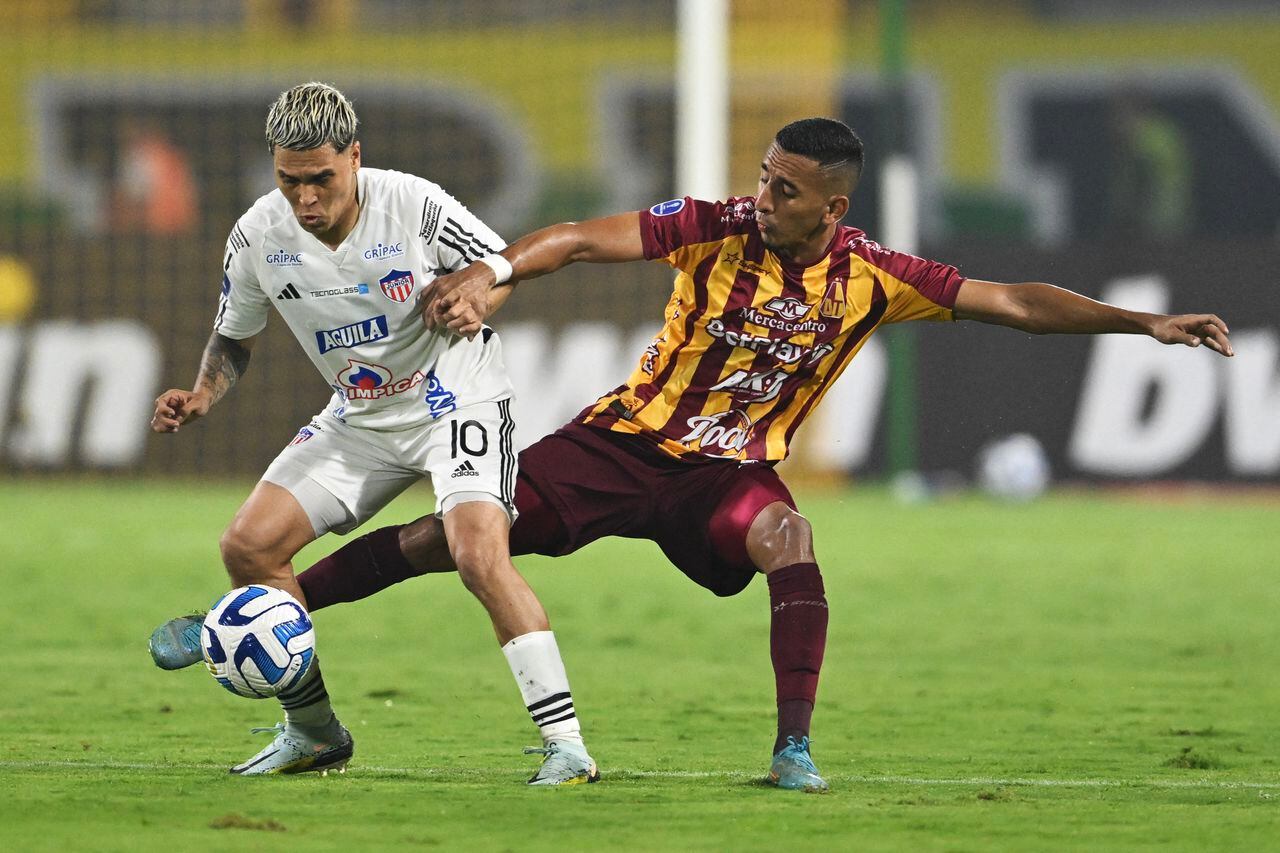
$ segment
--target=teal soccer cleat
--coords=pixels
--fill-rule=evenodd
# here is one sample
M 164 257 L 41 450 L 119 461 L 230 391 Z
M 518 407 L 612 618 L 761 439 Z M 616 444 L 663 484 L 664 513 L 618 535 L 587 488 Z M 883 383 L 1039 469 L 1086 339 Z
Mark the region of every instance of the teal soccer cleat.
M 788 736 L 787 745 L 775 755 L 768 776 L 768 781 L 780 788 L 803 791 L 807 793 L 826 793 L 829 789 L 829 785 L 819 774 L 809 753 L 809 740 L 806 736 L 797 741 L 794 737 Z
M 248 760 L 231 768 L 230 773 L 237 775 L 293 774 L 316 771 L 326 776 L 331 769 L 343 774 L 354 751 L 354 742 L 348 730 L 334 719 L 330 725 L 331 729 L 322 741 L 294 727 L 281 722 L 272 727 L 252 729 L 254 733 L 274 732 L 276 736 L 268 746 Z
M 596 765 L 587 752 L 584 745 L 574 742 L 562 742 L 552 741 L 544 748 L 524 748 L 524 754 L 540 754 L 544 756 L 543 762 L 537 773 L 527 781 L 529 785 L 572 785 L 597 782 L 600 776 Z
M 169 620 L 157 628 L 152 634 L 149 641 L 149 651 L 156 665 L 164 670 L 175 670 L 185 668 L 202 660 L 201 641 L 201 634 L 205 612 L 196 612 Z

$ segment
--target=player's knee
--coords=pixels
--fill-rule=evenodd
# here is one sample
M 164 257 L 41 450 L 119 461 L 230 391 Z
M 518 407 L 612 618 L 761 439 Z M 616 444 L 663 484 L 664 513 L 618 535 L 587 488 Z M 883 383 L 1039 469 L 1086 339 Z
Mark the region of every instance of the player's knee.
M 812 527 L 804 516 L 792 509 L 786 507 L 764 530 L 764 539 L 770 551 L 780 551 L 810 550 L 812 545 Z
M 749 553 L 756 566 L 766 572 L 786 565 L 813 560 L 812 529 L 808 521 L 799 513 L 784 504 L 778 504 L 768 508 L 757 517 L 750 530 L 747 544 Z
M 466 588 L 479 597 L 484 598 L 486 593 L 495 589 L 501 582 L 502 578 L 510 565 L 510 558 L 502 551 L 481 546 L 463 544 L 452 549 L 453 561 Z
M 281 567 L 270 557 L 269 550 L 253 531 L 238 523 L 233 523 L 223 534 L 219 543 L 223 563 L 232 582 L 237 586 L 270 580 Z

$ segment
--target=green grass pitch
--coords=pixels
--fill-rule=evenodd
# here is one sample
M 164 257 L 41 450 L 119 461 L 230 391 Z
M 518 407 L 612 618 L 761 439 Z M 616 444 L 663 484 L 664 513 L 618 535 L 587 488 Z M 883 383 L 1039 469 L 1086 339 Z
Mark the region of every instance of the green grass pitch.
M 334 704 L 356 738 L 356 756 L 346 776 L 239 779 L 225 771 L 265 742 L 247 730 L 279 719 L 275 704 L 238 699 L 218 688 L 201 667 L 169 674 L 152 667 L 144 643 L 155 623 L 226 591 L 215 540 L 248 488 L 227 484 L 0 482 L 0 509 L 8 524 L 0 549 L 0 675 L 0 838 L 7 850 L 381 850 L 385 849 L 924 850 L 1076 849 L 1249 850 L 1280 847 L 1280 588 L 1275 575 L 1280 546 L 1276 503 L 1215 498 L 1160 503 L 1097 495 L 1059 494 L 1030 506 L 1002 506 L 974 497 L 903 507 L 876 489 L 799 496 L 814 529 L 831 605 L 831 626 L 814 732 L 814 757 L 833 786 L 829 796 L 802 795 L 763 787 L 773 723 L 767 596 L 761 580 L 735 599 L 718 600 L 681 578 L 649 543 L 608 539 L 564 560 L 525 558 L 519 563 L 551 613 L 602 784 L 536 791 L 522 784 L 535 765 L 519 750 L 537 740 L 482 610 L 452 575 L 417 579 L 369 600 L 316 613 L 319 646 Z M 429 496 L 411 492 L 378 520 L 403 521 L 431 508 Z M 300 567 L 335 547 L 332 538 L 305 551 Z

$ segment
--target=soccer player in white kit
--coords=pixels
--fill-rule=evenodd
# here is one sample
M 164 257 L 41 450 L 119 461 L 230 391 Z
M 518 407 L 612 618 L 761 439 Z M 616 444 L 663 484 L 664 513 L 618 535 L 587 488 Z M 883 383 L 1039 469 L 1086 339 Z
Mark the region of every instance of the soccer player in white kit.
M 425 328 L 417 300 L 438 270 L 459 270 L 506 247 L 496 234 L 435 183 L 404 173 L 362 167 L 355 111 L 338 89 L 312 82 L 283 92 L 269 110 L 265 131 L 279 189 L 259 199 L 233 228 L 228 242 L 218 311 L 193 390 L 166 390 L 157 400 L 151 428 L 165 433 L 206 414 L 243 373 L 273 304 L 334 393 L 331 400 L 273 461 L 220 540 L 222 558 L 234 586 L 262 583 L 285 590 L 306 605 L 290 561 L 303 546 L 329 531 L 345 533 L 357 528 L 418 479 L 430 475 L 452 554 L 465 583 L 486 607 L 531 716 L 543 735 L 543 763 L 530 784 L 567 784 L 595 781 L 599 774 L 585 748 L 561 658 L 542 605 L 511 563 L 508 545 L 516 470 L 508 380 L 497 335 L 488 329 L 470 339 Z M 354 751 L 351 735 L 333 713 L 317 660 L 303 681 L 279 696 L 286 717 L 270 746 L 230 770 L 235 774 L 292 773 L 344 767 Z M 152 640 L 152 653 L 163 667 L 165 644 L 198 642 L 198 618 L 160 628 Z

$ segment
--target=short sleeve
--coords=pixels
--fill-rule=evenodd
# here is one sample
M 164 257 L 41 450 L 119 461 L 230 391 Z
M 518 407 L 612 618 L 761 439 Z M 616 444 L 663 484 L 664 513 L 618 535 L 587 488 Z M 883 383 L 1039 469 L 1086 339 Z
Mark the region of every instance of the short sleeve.
M 754 223 L 754 204 L 752 198 L 732 199 L 721 202 L 703 201 L 685 197 L 656 204 L 648 210 L 640 211 L 640 230 L 645 257 L 650 260 L 663 259 L 675 268 L 689 270 L 705 253 L 697 251 L 697 247 L 718 243 L 731 234 L 740 233 Z
M 426 245 L 428 257 L 434 259 L 437 268 L 452 271 L 463 269 L 480 258 L 501 251 L 507 245 L 496 233 L 458 201 L 440 188 L 431 185 L 423 202 L 419 235 Z
M 225 337 L 235 340 L 242 340 L 258 334 L 266 326 L 270 307 L 270 300 L 262 290 L 254 266 L 251 239 L 241 220 L 233 229 L 227 243 L 218 309 L 214 321 L 214 330 Z
M 853 251 L 873 266 L 885 272 L 897 285 L 889 288 L 890 304 L 884 321 L 890 323 L 914 320 L 950 320 L 959 289 L 965 278 L 954 266 L 887 249 L 869 240 L 861 240 Z

